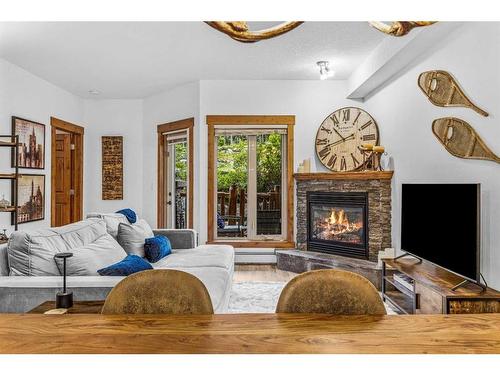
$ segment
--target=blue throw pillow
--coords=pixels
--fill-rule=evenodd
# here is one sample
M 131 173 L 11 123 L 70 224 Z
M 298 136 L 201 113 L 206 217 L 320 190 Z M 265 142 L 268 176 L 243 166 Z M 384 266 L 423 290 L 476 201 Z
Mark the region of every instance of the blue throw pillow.
M 134 224 L 137 220 L 137 216 L 135 212 L 131 209 L 129 208 L 125 208 L 127 209 L 123 209 L 115 212 L 118 213 L 123 214 L 131 224 Z
M 149 262 L 154 263 L 158 261 L 164 257 L 170 254 L 172 249 L 171 244 L 168 238 L 164 236 L 158 235 L 151 238 L 146 238 L 144 248 L 146 258 Z
M 153 269 L 153 267 L 145 260 L 139 256 L 135 255 L 129 255 L 121 261 L 104 268 L 98 270 L 99 275 L 104 276 L 127 276 L 134 273 L 141 271 Z
M 224 220 L 218 212 L 217 213 L 217 225 L 219 229 L 223 229 L 225 228 L 225 224 Z

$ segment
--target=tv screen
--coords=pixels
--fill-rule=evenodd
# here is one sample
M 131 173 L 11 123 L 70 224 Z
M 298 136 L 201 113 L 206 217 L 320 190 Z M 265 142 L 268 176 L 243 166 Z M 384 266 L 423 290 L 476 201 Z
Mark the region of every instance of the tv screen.
M 460 275 L 479 282 L 479 230 L 480 184 L 402 184 L 402 193 L 401 249 Z

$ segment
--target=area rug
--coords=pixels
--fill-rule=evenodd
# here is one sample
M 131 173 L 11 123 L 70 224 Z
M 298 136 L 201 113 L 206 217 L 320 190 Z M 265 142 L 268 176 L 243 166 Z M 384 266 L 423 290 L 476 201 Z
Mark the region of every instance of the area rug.
M 274 313 L 281 291 L 286 283 L 283 282 L 239 282 L 234 284 L 231 292 L 228 313 Z M 388 314 L 393 315 L 398 314 L 387 304 L 385 304 L 386 309 Z

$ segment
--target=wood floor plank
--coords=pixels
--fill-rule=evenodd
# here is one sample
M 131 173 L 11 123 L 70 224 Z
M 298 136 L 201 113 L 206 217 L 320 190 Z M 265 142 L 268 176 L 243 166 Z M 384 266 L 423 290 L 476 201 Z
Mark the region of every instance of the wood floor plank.
M 298 274 L 287 271 L 277 269 L 275 265 L 235 265 L 235 271 L 233 279 L 234 282 L 284 282 L 286 283 L 296 276 Z

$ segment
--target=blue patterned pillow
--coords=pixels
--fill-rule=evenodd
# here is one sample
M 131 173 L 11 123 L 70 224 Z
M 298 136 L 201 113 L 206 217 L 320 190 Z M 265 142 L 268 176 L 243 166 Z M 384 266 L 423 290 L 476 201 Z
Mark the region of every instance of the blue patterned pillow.
M 129 208 L 125 208 L 115 212 L 118 213 L 123 214 L 131 224 L 133 224 L 137 221 L 137 217 L 136 212 Z
M 121 261 L 104 268 L 98 270 L 99 275 L 104 276 L 127 276 L 134 273 L 145 270 L 148 270 L 153 268 L 148 262 L 139 256 L 135 255 L 129 255 Z
M 217 225 L 219 229 L 224 229 L 225 225 L 224 219 L 221 216 L 217 211 Z
M 171 244 L 168 238 L 164 236 L 158 235 L 151 238 L 146 238 L 144 247 L 146 259 L 150 262 L 154 263 L 158 261 L 164 257 L 170 254 L 172 249 Z

